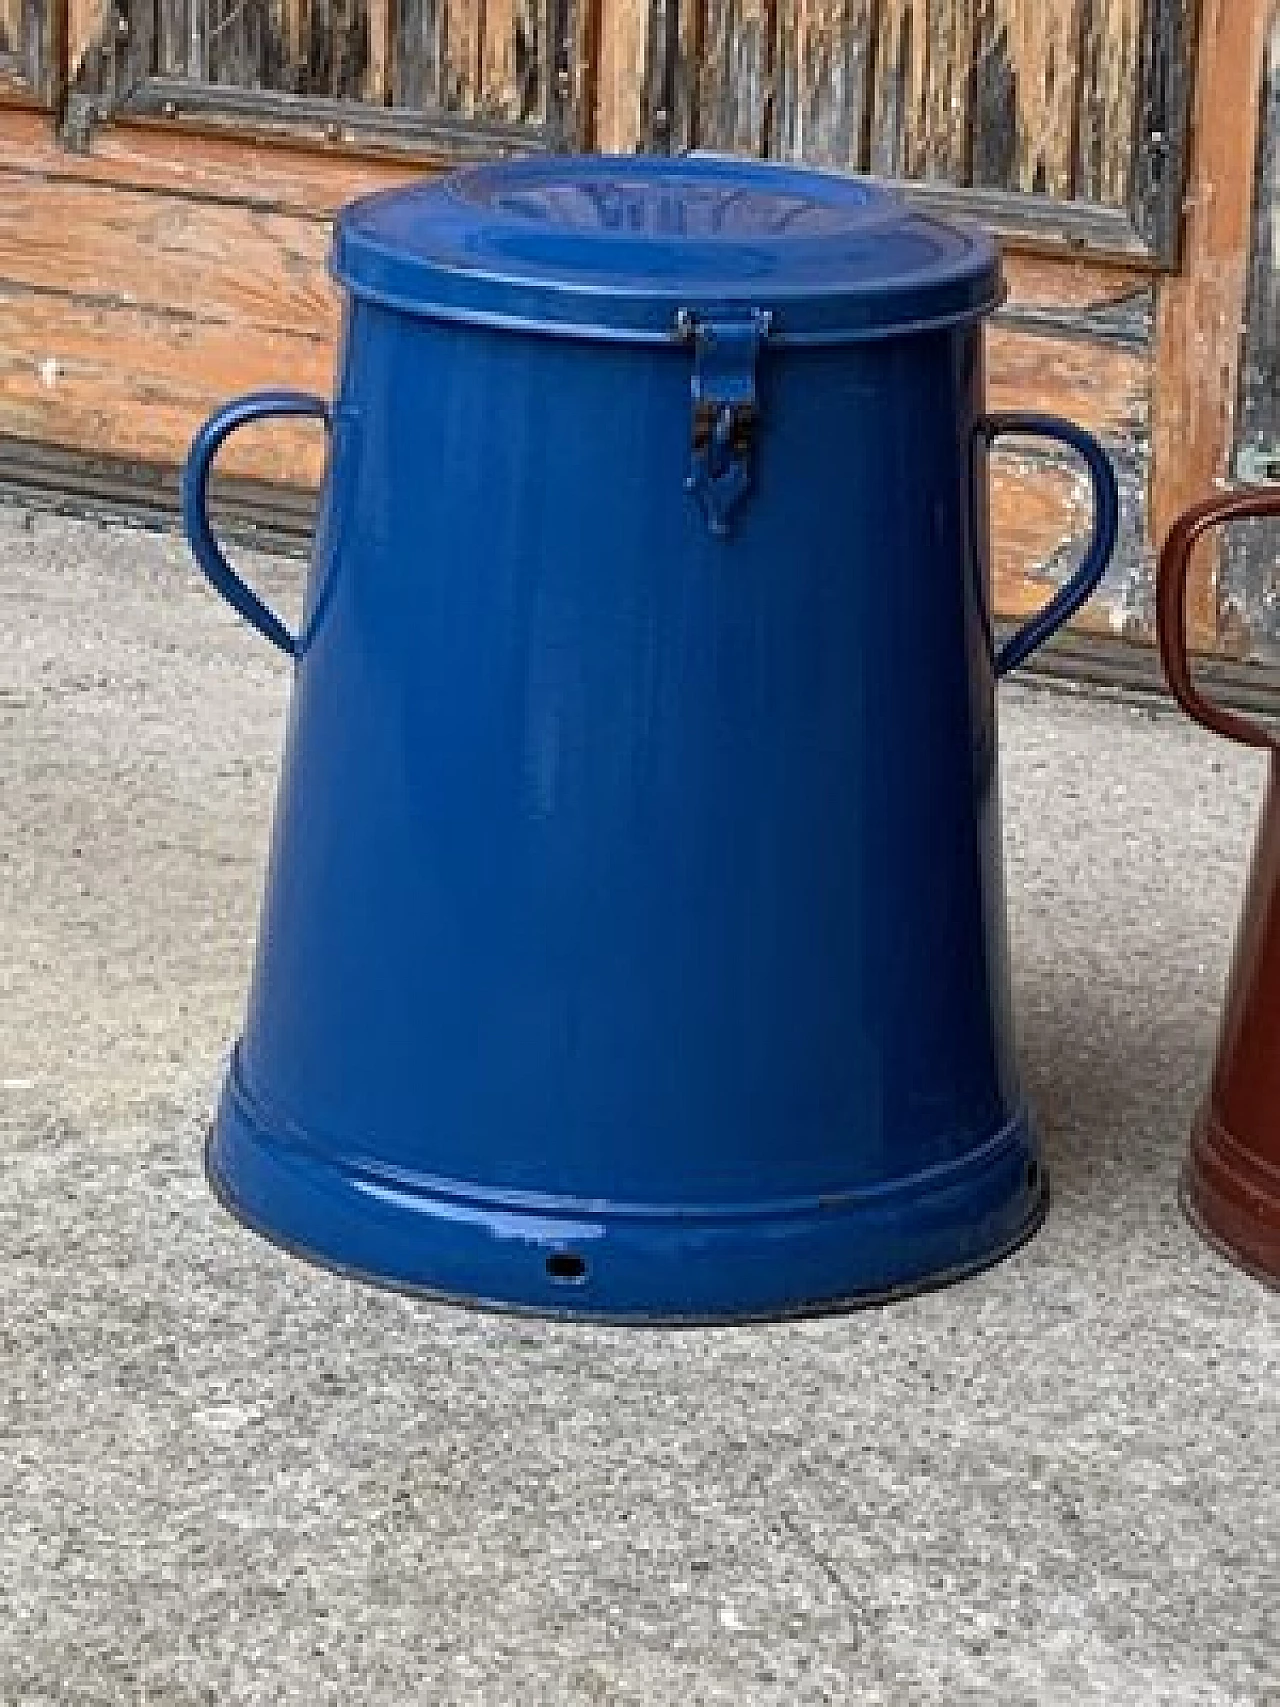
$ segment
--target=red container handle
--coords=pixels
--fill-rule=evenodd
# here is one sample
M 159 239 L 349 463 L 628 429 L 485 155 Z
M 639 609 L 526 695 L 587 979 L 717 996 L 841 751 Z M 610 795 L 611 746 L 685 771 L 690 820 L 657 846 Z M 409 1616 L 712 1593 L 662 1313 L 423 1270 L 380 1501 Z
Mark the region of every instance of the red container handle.
M 1245 489 L 1228 495 L 1207 499 L 1187 510 L 1172 528 L 1161 551 L 1157 575 L 1157 621 L 1159 645 L 1165 673 L 1173 695 L 1186 713 L 1211 731 L 1250 747 L 1280 753 L 1280 739 L 1256 722 L 1213 705 L 1199 693 L 1192 678 L 1186 635 L 1187 577 L 1192 551 L 1202 536 L 1211 529 L 1236 520 L 1280 518 L 1280 491 Z

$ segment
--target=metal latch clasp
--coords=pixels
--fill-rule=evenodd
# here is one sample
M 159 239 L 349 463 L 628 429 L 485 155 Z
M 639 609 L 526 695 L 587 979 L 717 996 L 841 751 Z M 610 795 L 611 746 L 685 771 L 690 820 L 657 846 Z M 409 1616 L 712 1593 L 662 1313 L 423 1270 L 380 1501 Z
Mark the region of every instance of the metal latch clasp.
M 767 311 L 753 310 L 739 317 L 702 319 L 682 310 L 676 319 L 676 335 L 694 347 L 694 367 L 692 377 L 691 460 L 685 488 L 699 500 L 709 529 L 716 537 L 728 534 L 730 516 L 749 492 L 759 410 L 756 389 L 756 366 L 761 345 L 769 333 L 772 317 Z

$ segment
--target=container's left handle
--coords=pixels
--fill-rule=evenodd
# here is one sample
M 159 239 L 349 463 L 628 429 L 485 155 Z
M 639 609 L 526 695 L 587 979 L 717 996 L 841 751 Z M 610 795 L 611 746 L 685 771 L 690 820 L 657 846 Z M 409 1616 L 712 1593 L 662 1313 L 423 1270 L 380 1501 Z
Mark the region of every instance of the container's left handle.
M 1071 422 L 1052 415 L 1017 412 L 995 412 L 981 417 L 977 430 L 989 448 L 1001 435 L 1012 434 L 1046 438 L 1075 451 L 1084 461 L 1093 488 L 1094 508 L 1092 535 L 1081 564 L 1045 607 L 1014 633 L 995 657 L 996 674 L 1002 676 L 1022 663 L 1083 606 L 1101 582 L 1114 550 L 1118 533 L 1119 499 L 1115 470 L 1105 450 L 1089 432 Z
M 243 618 L 288 656 L 297 657 L 298 642 L 284 623 L 242 579 L 226 559 L 214 535 L 207 511 L 208 483 L 213 462 L 223 443 L 234 431 L 251 422 L 271 416 L 303 416 L 323 419 L 327 428 L 331 426 L 331 408 L 325 400 L 312 394 L 271 390 L 244 395 L 216 411 L 199 430 L 190 448 L 181 476 L 181 496 L 184 531 L 198 565 L 211 584 Z

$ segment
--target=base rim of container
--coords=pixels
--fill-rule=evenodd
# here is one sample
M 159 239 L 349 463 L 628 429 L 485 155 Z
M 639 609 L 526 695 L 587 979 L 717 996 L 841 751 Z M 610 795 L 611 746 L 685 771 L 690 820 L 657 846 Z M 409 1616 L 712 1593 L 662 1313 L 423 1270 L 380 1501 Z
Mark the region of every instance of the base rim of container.
M 1187 1222 L 1210 1249 L 1266 1288 L 1280 1293 L 1280 1194 L 1275 1193 L 1256 1159 L 1229 1133 L 1209 1108 L 1204 1108 L 1194 1125 L 1191 1144 L 1179 1175 L 1178 1204 Z
M 1050 1186 L 1032 1123 L 1025 1110 L 975 1152 L 970 1180 L 951 1172 L 946 1190 L 895 1190 L 892 1209 L 812 1206 L 776 1216 L 711 1221 L 673 1211 L 640 1223 L 584 1205 L 580 1215 L 533 1215 L 501 1204 L 460 1217 L 455 1203 L 430 1192 L 397 1192 L 391 1203 L 352 1171 L 290 1139 L 276 1138 L 255 1121 L 237 1085 L 234 1064 L 203 1147 L 204 1172 L 215 1201 L 238 1223 L 280 1251 L 315 1268 L 410 1298 L 498 1314 L 656 1328 L 741 1325 L 851 1313 L 941 1289 L 1000 1264 L 1033 1238 L 1049 1214 Z M 922 1222 L 910 1238 L 894 1231 L 898 1220 Z M 590 1254 L 580 1275 L 572 1271 L 579 1251 Z M 550 1265 L 568 1260 L 559 1279 L 548 1274 Z M 611 1278 L 600 1285 L 601 1263 Z

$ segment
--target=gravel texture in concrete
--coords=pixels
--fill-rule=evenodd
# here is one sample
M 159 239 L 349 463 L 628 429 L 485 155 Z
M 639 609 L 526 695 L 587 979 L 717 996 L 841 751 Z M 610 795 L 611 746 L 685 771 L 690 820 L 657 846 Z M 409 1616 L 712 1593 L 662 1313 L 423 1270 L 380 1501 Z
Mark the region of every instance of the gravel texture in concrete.
M 671 1333 L 544 1324 L 409 1302 L 301 1266 L 242 1231 L 213 1204 L 200 1172 L 201 1137 L 245 994 L 288 685 L 286 666 L 204 589 L 177 539 L 0 509 L 0 1704 L 15 1707 L 221 1703 L 668 1703 L 1280 1704 L 1280 1301 L 1204 1248 L 1179 1218 L 1173 1193 L 1188 1126 L 1204 1081 L 1263 776 L 1262 763 L 1165 714 L 1005 686 L 1002 728 L 1008 883 L 1022 1059 L 1047 1139 L 1054 1207 L 1040 1236 L 1001 1267 L 952 1289 L 876 1311 L 795 1325 Z M 252 573 L 288 608 L 299 566 L 252 557 Z

